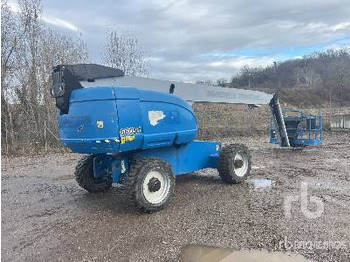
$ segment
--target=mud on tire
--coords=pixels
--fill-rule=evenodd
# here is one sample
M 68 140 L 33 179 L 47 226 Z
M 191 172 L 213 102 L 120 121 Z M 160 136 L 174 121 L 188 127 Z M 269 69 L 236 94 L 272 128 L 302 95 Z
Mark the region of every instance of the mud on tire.
M 242 182 L 246 179 L 250 172 L 251 168 L 251 157 L 248 149 L 245 145 L 241 144 L 231 144 L 222 148 L 219 156 L 218 163 L 218 170 L 219 174 L 223 181 L 227 183 L 234 184 Z
M 91 193 L 103 192 L 104 191 L 108 190 L 112 185 L 112 181 L 108 181 L 102 178 L 95 178 L 93 175 L 93 163 L 94 155 L 87 155 L 89 156 L 84 156 L 78 163 L 75 169 L 75 177 L 80 187 Z
M 141 211 L 151 213 L 165 208 L 169 203 L 174 193 L 175 185 L 175 177 L 171 167 L 167 162 L 155 157 L 146 157 L 144 158 L 137 159 L 132 162 L 129 173 L 126 177 L 126 183 L 127 189 L 132 199 L 135 203 L 136 207 L 140 209 Z

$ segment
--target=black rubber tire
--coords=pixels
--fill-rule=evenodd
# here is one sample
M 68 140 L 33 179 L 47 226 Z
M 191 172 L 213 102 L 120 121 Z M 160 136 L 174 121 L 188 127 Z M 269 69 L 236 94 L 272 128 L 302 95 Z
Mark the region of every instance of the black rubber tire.
M 135 160 L 131 163 L 130 170 L 126 177 L 126 187 L 130 194 L 131 198 L 135 203 L 136 207 L 143 212 L 152 213 L 160 210 L 165 208 L 169 203 L 174 195 L 175 189 L 175 176 L 170 165 L 164 161 L 159 158 L 153 157 L 146 157 L 144 158 L 140 158 Z M 170 181 L 168 194 L 164 200 L 156 204 L 148 202 L 145 197 L 142 190 L 142 186 L 147 175 L 151 170 L 155 170 L 163 174 L 167 175 Z
M 218 171 L 220 176 L 223 180 L 223 181 L 227 183 L 234 184 L 240 183 L 246 180 L 250 172 L 251 168 L 251 157 L 248 149 L 245 145 L 241 144 L 231 144 L 222 148 L 222 149 L 219 156 L 218 163 Z M 235 173 L 234 160 L 237 153 L 244 155 L 247 157 L 248 165 L 247 169 L 244 175 L 243 176 L 239 176 Z
M 108 181 L 104 179 L 100 178 L 96 179 L 93 175 L 93 163 L 94 155 L 83 156 L 82 158 L 78 163 L 75 169 L 75 177 L 80 187 L 91 193 L 103 192 L 109 189 L 112 185 L 112 181 Z

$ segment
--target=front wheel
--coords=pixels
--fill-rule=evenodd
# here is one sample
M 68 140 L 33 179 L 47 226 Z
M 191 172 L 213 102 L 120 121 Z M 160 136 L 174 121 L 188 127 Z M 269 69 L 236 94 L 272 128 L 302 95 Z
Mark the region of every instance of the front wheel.
M 245 145 L 241 144 L 233 144 L 226 146 L 221 150 L 218 161 L 218 169 L 220 177 L 222 178 L 224 182 L 234 184 L 242 182 L 246 179 L 250 172 L 251 168 L 251 157 L 249 153 L 248 149 Z
M 175 184 L 175 177 L 169 164 L 161 159 L 153 157 L 146 157 L 135 160 L 132 164 L 129 172 L 126 178 L 126 184 L 132 198 L 135 202 L 136 206 L 142 211 L 151 213 L 162 209 L 169 203 L 174 192 Z

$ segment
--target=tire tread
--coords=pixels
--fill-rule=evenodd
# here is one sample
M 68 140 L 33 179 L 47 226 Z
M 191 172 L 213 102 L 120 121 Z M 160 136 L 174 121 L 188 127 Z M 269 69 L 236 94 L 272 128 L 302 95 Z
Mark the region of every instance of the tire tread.
M 126 177 L 126 187 L 129 194 L 131 198 L 135 203 L 136 207 L 140 209 L 141 211 L 150 213 L 161 210 L 167 206 L 173 197 L 175 190 L 175 177 L 172 170 L 171 166 L 166 162 L 156 157 L 142 157 L 144 158 L 139 158 L 132 161 L 130 169 Z M 138 186 L 139 179 L 143 179 L 142 177 L 146 171 L 153 168 L 160 169 L 170 174 L 170 184 L 169 195 L 165 202 L 159 205 L 155 205 L 148 202 L 143 198 L 139 191 L 139 184 Z
M 246 179 L 250 172 L 251 168 L 251 156 L 247 147 L 243 144 L 230 144 L 222 148 L 218 161 L 218 171 L 220 176 L 224 182 L 231 184 L 235 184 L 243 182 Z M 242 177 L 238 177 L 235 173 L 233 165 L 233 160 L 235 156 L 239 151 L 244 151 L 246 154 L 248 158 L 248 168 L 246 173 L 247 174 Z
M 92 172 L 92 167 L 93 163 L 94 155 L 86 155 L 88 156 L 84 156 L 79 160 L 74 172 L 75 178 L 79 186 L 91 193 L 103 192 L 107 190 L 112 187 L 112 182 L 106 180 L 99 183 L 95 183 Z

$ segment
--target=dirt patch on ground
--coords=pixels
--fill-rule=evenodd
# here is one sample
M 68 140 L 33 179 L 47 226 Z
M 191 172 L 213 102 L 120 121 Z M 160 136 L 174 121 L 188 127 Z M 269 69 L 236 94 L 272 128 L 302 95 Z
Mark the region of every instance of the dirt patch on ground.
M 243 142 L 250 147 L 253 161 L 252 174 L 246 182 L 238 185 L 227 185 L 222 182 L 215 170 L 205 170 L 177 178 L 176 197 L 167 209 L 154 214 L 140 214 L 133 207 L 123 189 L 115 188 L 103 194 L 90 194 L 79 188 L 72 175 L 79 156 L 74 154 L 56 154 L 43 157 L 23 157 L 3 159 L 2 166 L 2 260 L 7 261 L 151 261 L 178 261 L 181 257 L 181 249 L 190 244 L 228 248 L 233 251 L 246 250 L 256 250 L 266 252 L 289 252 L 317 261 L 349 261 L 350 253 L 350 174 L 350 133 L 325 133 L 324 146 L 317 148 L 309 148 L 302 150 L 291 150 L 281 149 L 267 143 L 268 137 L 224 139 L 223 142 Z M 306 182 L 307 188 L 307 200 L 318 200 L 313 202 L 308 201 L 307 213 L 302 205 L 301 193 Z M 309 214 L 316 214 L 320 209 L 320 200 L 323 208 L 320 217 L 310 218 Z M 288 210 L 285 206 L 286 200 L 292 197 L 295 200 Z

